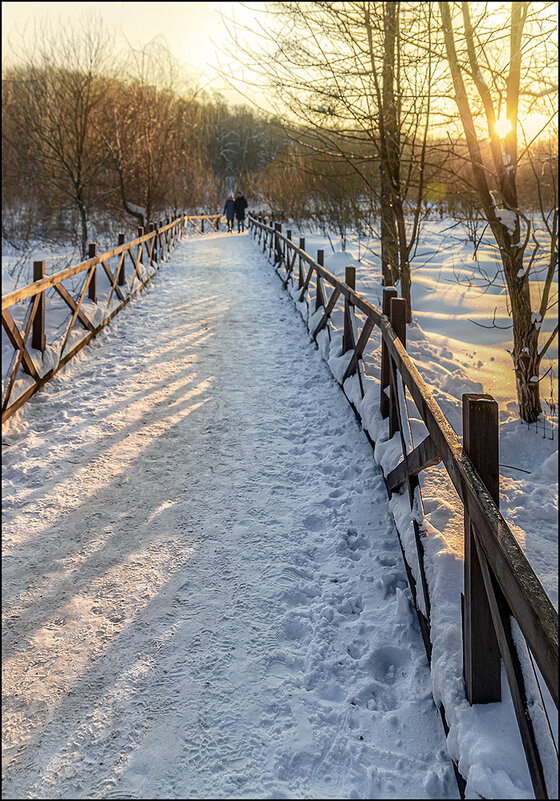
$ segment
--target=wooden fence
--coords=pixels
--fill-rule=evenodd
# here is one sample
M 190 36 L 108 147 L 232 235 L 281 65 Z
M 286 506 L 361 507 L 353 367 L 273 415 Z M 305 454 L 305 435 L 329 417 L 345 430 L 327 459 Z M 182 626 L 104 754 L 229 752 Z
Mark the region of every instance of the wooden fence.
M 305 240 L 300 238 L 298 247 L 292 240 L 290 230 L 284 236 L 280 225 L 249 214 L 249 230 L 274 265 L 286 288 L 290 285 L 297 301 L 305 302 L 313 312 L 311 333 L 314 339 L 327 327 L 338 304 L 343 305 L 343 353 L 352 352 L 340 383 L 355 375 L 362 398 L 364 394 L 364 351 L 375 326 L 381 332 L 380 409 L 383 418 L 389 417 L 390 437 L 399 432 L 403 459 L 385 478 L 390 494 L 406 490 L 413 513 L 415 553 L 406 553 L 401 540 L 401 549 L 427 653 L 431 657 L 430 624 L 430 593 L 424 565 L 423 532 L 420 525 L 422 502 L 418 475 L 424 470 L 442 461 L 464 508 L 464 592 L 461 596 L 464 677 L 467 698 L 471 704 L 501 700 L 501 664 L 505 669 L 536 798 L 556 797 L 555 778 L 548 775 L 543 763 L 544 754 L 557 754 L 537 678 L 539 671 L 557 708 L 558 704 L 558 615 L 498 508 L 498 412 L 496 402 L 488 395 L 463 395 L 463 444 L 453 430 L 406 351 L 406 303 L 391 286 L 383 289 L 383 309 L 378 309 L 355 292 L 355 268 L 347 268 L 345 283 L 324 269 L 322 250 L 314 260 L 305 250 Z M 408 392 L 429 434 L 413 448 L 406 398 Z M 419 564 L 419 582 L 415 577 L 411 564 Z M 515 636 L 517 625 L 523 637 Z
M 45 261 L 34 262 L 33 283 L 2 296 L 2 327 L 14 351 L 2 389 L 2 423 L 6 420 L 99 332 L 153 277 L 179 238 L 190 233 L 202 234 L 206 230 L 218 231 L 220 215 L 195 215 L 151 224 L 148 234 L 140 227 L 137 238 L 126 243 L 122 233 L 116 248 L 97 256 L 96 243 L 89 244 L 89 259 L 54 274 L 45 276 Z M 48 343 L 46 320 L 50 316 L 61 323 Z M 98 266 L 103 270 L 98 282 Z

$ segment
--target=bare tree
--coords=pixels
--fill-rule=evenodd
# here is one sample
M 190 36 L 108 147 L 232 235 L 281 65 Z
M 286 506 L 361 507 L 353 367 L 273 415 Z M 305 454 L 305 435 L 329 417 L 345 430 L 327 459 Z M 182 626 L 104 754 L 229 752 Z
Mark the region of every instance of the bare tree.
M 11 71 L 10 80 L 18 84 L 18 105 L 10 109 L 14 117 L 7 134 L 11 148 L 27 161 L 33 172 L 34 180 L 47 189 L 67 198 L 78 214 L 81 248 L 84 257 L 87 249 L 90 208 L 94 199 L 96 179 L 102 166 L 102 155 L 93 125 L 93 117 L 103 98 L 106 84 L 105 73 L 109 66 L 109 40 L 100 23 L 91 21 L 78 28 L 52 28 L 45 26 L 36 29 L 21 58 L 21 66 Z
M 147 226 L 170 205 L 178 206 L 178 175 L 184 176 L 184 159 L 196 160 L 197 152 L 189 135 L 196 122 L 190 112 L 196 111 L 192 96 L 188 99 L 180 95 L 185 83 L 179 65 L 166 46 L 156 38 L 143 48 L 131 48 L 127 63 L 122 66 L 120 80 L 114 82 L 105 99 L 102 119 L 99 120 L 98 131 L 113 168 L 122 208 L 143 226 Z
M 513 344 L 512 357 L 516 378 L 519 415 L 528 422 L 534 422 L 540 413 L 539 371 L 542 360 L 557 334 L 557 325 L 539 350 L 539 336 L 542 323 L 549 308 L 551 285 L 557 265 L 557 208 L 547 220 L 549 252 L 540 300 L 535 311 L 532 306 L 530 278 L 543 256 L 542 243 L 535 238 L 532 220 L 519 207 L 517 175 L 519 161 L 518 136 L 520 101 L 523 92 L 539 94 L 533 63 L 530 71 L 523 66 L 550 39 L 552 22 L 540 14 L 533 17 L 531 31 L 527 30 L 530 3 L 512 2 L 506 27 L 509 45 L 505 69 L 491 47 L 496 45 L 496 29 L 485 25 L 488 11 L 484 9 L 474 25 L 469 4 L 464 1 L 461 5 L 463 35 L 463 50 L 457 51 L 455 26 L 449 2 L 439 2 L 445 50 L 454 87 L 456 103 L 465 133 L 473 179 L 484 216 L 498 247 L 509 295 L 513 327 Z M 484 119 L 490 144 L 490 164 L 485 157 L 481 144 L 480 117 Z M 499 123 L 500 106 L 505 96 L 507 123 L 502 130 Z M 544 96 L 550 96 L 555 90 L 545 73 Z M 477 100 L 482 106 L 477 116 L 472 107 Z M 495 185 L 492 192 L 489 180 Z

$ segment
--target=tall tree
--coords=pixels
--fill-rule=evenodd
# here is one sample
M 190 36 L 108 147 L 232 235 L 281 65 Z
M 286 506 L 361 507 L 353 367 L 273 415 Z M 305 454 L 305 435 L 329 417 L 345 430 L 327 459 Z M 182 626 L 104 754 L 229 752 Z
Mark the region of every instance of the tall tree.
M 507 24 L 509 46 L 504 73 L 494 57 L 494 67 L 487 47 L 494 40 L 483 28 L 486 10 L 474 29 L 469 3 L 461 3 L 464 45 L 460 55 L 456 43 L 456 24 L 448 2 L 439 2 L 446 55 L 454 87 L 456 103 L 466 138 L 473 179 L 484 216 L 498 247 L 509 295 L 513 328 L 513 342 L 512 357 L 516 378 L 519 415 L 528 422 L 534 422 L 540 414 L 539 369 L 543 358 L 557 334 L 558 325 L 539 350 L 539 335 L 543 320 L 549 308 L 550 290 L 557 263 L 557 218 L 550 231 L 550 255 L 540 300 L 535 311 L 532 306 L 530 276 L 538 257 L 542 255 L 540 243 L 533 239 L 533 226 L 530 217 L 519 208 L 517 176 L 519 160 L 518 143 L 518 123 L 521 91 L 530 87 L 521 86 L 528 73 L 523 68 L 524 59 L 535 46 L 535 37 L 546 37 L 549 33 L 541 27 L 540 34 L 532 32 L 530 42 L 524 35 L 530 4 L 526 2 L 512 2 Z M 472 110 L 473 96 L 479 99 L 490 145 L 490 164 L 486 163 L 482 147 L 479 122 Z M 504 93 L 506 100 L 506 123 L 499 123 L 499 102 Z M 494 182 L 494 194 L 489 183 L 489 175 Z M 469 97 L 467 80 L 472 91 Z M 490 80 L 485 79 L 483 72 L 490 76 Z M 544 92 L 555 91 L 549 87 Z

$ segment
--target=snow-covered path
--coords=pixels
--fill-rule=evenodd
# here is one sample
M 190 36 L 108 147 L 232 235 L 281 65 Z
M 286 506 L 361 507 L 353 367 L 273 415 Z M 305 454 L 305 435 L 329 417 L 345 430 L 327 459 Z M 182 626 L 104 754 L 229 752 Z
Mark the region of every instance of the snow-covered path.
M 431 698 L 429 672 L 410 597 L 382 478 L 366 438 L 288 296 L 247 235 L 216 235 L 180 244 L 155 280 L 102 334 L 40 392 L 7 427 L 4 452 L 3 686 L 4 798 L 458 798 L 440 719 Z

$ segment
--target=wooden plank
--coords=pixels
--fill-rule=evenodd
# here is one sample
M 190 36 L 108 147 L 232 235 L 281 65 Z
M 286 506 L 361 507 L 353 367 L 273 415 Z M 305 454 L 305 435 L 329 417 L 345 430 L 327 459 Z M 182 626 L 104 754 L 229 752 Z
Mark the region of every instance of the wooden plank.
M 420 579 L 427 619 L 431 621 L 431 602 L 425 568 L 425 563 L 424 558 L 425 554 L 422 535 L 421 534 L 420 525 L 417 519 L 412 519 L 417 554 Z M 417 494 L 419 511 L 422 507 L 420 488 L 417 477 L 414 477 L 408 480 L 408 484 L 412 491 L 413 498 Z M 414 509 L 414 499 L 410 508 Z
M 44 353 L 46 344 L 45 323 L 45 292 L 39 294 L 40 299 L 33 326 L 32 333 L 32 347 Z M 33 262 L 33 282 L 38 281 L 45 277 L 45 260 Z
M 428 434 L 412 452 L 407 455 L 405 454 L 403 460 L 386 476 L 385 481 L 390 492 L 392 493 L 397 492 L 404 483 L 410 477 L 416 476 L 423 470 L 440 463 L 441 459 L 435 448 L 431 438 Z
M 94 325 L 80 308 L 82 300 L 85 295 L 84 288 L 87 289 L 92 276 L 91 272 L 86 280 L 82 289 L 82 295 L 78 304 L 62 284 L 53 286 L 55 290 L 65 302 L 74 314 L 74 319 L 78 319 L 86 330 L 94 330 Z
M 366 345 L 373 330 L 374 324 L 372 320 L 367 317 L 363 327 L 350 362 L 344 374 L 342 384 L 351 375 L 355 372 L 359 359 L 361 358 Z
M 101 263 L 109 280 L 112 284 L 110 294 L 108 299 L 107 306 L 108 307 L 112 293 L 115 292 L 121 301 L 124 301 L 124 296 L 117 283 L 119 275 L 120 263 L 114 276 L 106 261 L 102 261 Z
M 142 263 L 142 266 L 144 266 L 143 263 L 138 261 L 134 255 L 132 247 L 128 252 L 133 263 L 135 269 L 135 273 L 133 277 L 133 281 L 131 282 L 131 286 L 130 291 L 132 291 L 132 287 L 134 282 L 134 277 L 137 277 L 141 284 L 144 285 L 147 281 L 145 282 L 142 278 L 139 267 L 139 263 Z
M 123 251 L 120 256 L 117 271 L 118 279 L 118 283 L 120 287 L 126 285 L 125 265 L 126 251 Z M 118 239 L 118 246 L 124 245 L 125 241 L 125 234 L 119 234 Z
M 315 311 L 324 306 L 324 293 L 322 285 L 322 281 L 321 276 L 317 273 L 316 280 L 316 290 L 315 307 Z M 324 262 L 324 250 L 317 250 L 317 262 L 322 266 Z
M 498 587 L 495 583 L 480 543 L 475 535 L 474 541 L 478 559 L 481 566 L 481 572 L 491 614 L 493 626 L 507 677 L 519 729 L 536 798 L 541 799 L 553 798 L 554 794 L 548 795 L 545 776 L 525 690 L 525 681 L 516 646 L 513 640 L 511 629 L 510 610 Z M 553 794 L 556 788 L 551 788 Z
M 304 299 L 305 293 L 309 285 L 314 269 L 314 265 L 311 263 L 308 273 L 301 290 L 298 300 L 301 303 Z
M 297 254 L 292 243 L 291 238 L 289 238 L 289 249 L 287 244 L 288 251 L 286 254 L 286 273 L 285 277 L 282 282 L 284 290 L 286 288 L 296 260 Z M 290 235 L 291 237 L 291 232 L 288 232 Z
M 328 302 L 323 315 L 321 319 L 315 329 L 313 333 L 313 338 L 315 341 L 318 334 L 325 326 L 332 312 L 341 293 L 339 287 L 335 287 Z
M 13 346 L 14 352 L 20 349 L 23 340 L 16 324 L 10 312 L 7 309 L 2 311 L 2 324 L 10 342 Z M 30 356 L 26 350 L 25 350 L 22 357 L 23 364 L 23 368 L 28 374 L 32 375 L 32 372 L 35 368 Z
M 298 270 L 298 288 L 302 288 L 304 283 L 303 264 L 302 254 L 305 250 L 305 238 L 300 236 L 299 243 L 299 252 L 296 250 L 293 252 L 299 256 Z
M 291 275 L 293 271 L 297 254 L 297 252 L 291 248 L 292 255 L 291 262 L 292 263 L 288 262 L 286 270 L 286 276 L 283 282 L 283 288 L 286 289 Z
M 24 332 L 22 336 L 12 318 L 12 322 L 16 331 L 12 331 L 12 335 L 15 335 L 15 339 L 20 341 L 19 347 L 14 354 L 10 368 L 10 376 L 4 397 L 2 407 L 2 412 L 6 408 L 14 386 L 19 366 L 21 364 L 25 354 L 30 358 L 26 359 L 27 370 L 36 381 L 39 377 L 35 367 L 26 349 L 26 344 L 40 301 L 40 296 L 38 295 L 30 301 L 24 322 Z
M 93 303 L 97 303 L 97 265 L 95 264 L 91 269 L 88 284 L 88 297 Z M 89 254 L 90 259 L 95 259 L 97 255 L 97 243 L 89 243 Z
M 11 314 L 7 309 L 2 312 L 2 324 L 15 351 L 22 349 L 22 356 L 23 368 L 27 373 L 35 378 L 38 377 L 35 366 L 28 352 L 24 346 L 24 340 Z M 35 301 L 30 301 L 27 313 L 25 318 L 24 323 L 28 320 Z
M 465 511 L 464 532 L 464 602 L 463 633 L 464 674 L 466 695 L 470 703 L 490 703 L 501 701 L 501 672 L 500 651 L 494 630 L 490 608 L 482 574 L 482 569 L 474 543 L 474 532 L 469 515 Z M 498 416 L 498 406 L 495 400 L 488 395 L 465 394 L 463 398 L 463 448 L 483 481 L 490 496 L 497 506 L 499 499 Z
M 65 335 L 59 354 L 59 358 L 62 356 L 67 343 L 76 318 L 81 316 L 82 314 L 88 322 L 87 328 L 93 331 L 97 328 L 83 314 L 80 308 L 85 296 L 86 291 L 89 283 L 92 279 L 95 269 L 95 265 L 91 270 L 83 286 L 79 301 L 78 301 L 77 305 L 67 292 L 69 302 L 75 306 L 73 314 Z M 54 287 L 59 291 L 61 287 Z
M 275 230 L 275 243 L 274 248 L 275 252 L 274 261 L 275 268 L 276 270 L 280 267 L 283 262 L 283 253 L 279 236 L 281 232 L 281 224 L 276 222 L 274 226 Z
M 380 408 L 381 414 L 384 419 L 389 416 L 390 406 L 390 401 L 385 391 L 386 388 L 390 386 L 390 363 L 387 345 L 384 338 L 382 338 L 381 349 L 380 395 Z M 382 308 L 383 316 L 384 314 L 389 321 L 390 317 L 390 302 L 393 297 L 397 297 L 397 291 L 395 287 L 384 287 L 383 291 Z
M 396 297 L 390 297 L 390 316 L 391 326 L 405 348 L 406 348 L 406 327 L 407 305 L 405 299 Z M 394 365 L 389 354 L 390 370 L 391 370 L 390 393 L 389 424 L 390 438 L 398 430 L 403 431 L 401 420 L 397 389 L 397 381 L 393 373 Z M 403 442 L 403 452 L 406 452 L 406 447 Z

